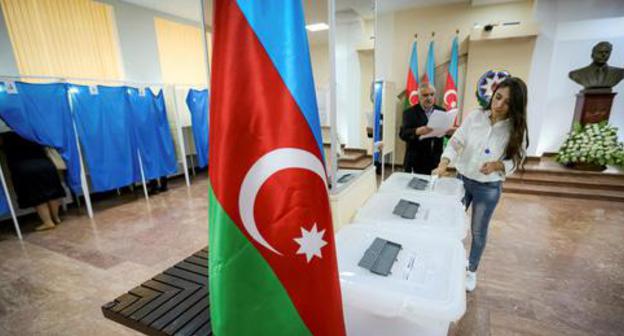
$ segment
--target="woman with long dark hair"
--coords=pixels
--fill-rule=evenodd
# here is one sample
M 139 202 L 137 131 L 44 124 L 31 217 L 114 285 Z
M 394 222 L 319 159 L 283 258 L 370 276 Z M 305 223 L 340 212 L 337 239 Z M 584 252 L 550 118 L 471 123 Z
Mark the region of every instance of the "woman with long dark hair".
M 458 177 L 463 181 L 465 189 L 464 204 L 467 210 L 472 205 L 471 224 L 472 241 L 470 250 L 468 271 L 466 277 L 466 289 L 471 292 L 476 286 L 476 273 L 486 242 L 489 223 L 500 198 L 504 177 L 511 174 L 518 168 L 523 169 L 526 152 L 529 143 L 526 116 L 527 98 L 527 86 L 520 78 L 508 77 L 496 87 L 488 107 L 474 111 L 467 117 L 451 139 L 443 154 L 439 166 L 434 172 L 441 176 L 449 175 L 446 168 L 452 162 L 458 171 Z

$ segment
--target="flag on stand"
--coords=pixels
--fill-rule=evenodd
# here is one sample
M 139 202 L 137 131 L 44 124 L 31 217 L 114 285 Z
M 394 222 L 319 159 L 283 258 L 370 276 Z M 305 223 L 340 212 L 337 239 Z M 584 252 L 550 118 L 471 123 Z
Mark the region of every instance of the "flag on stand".
M 417 41 L 414 41 L 412 48 L 406 84 L 406 98 L 405 110 L 411 106 L 418 104 L 419 100 L 418 93 L 418 81 L 419 77 L 418 72 L 418 64 L 417 45 Z
M 329 203 L 320 126 L 302 6 L 301 1 L 268 0 L 264 1 L 239 0 L 235 1 L 218 0 L 214 2 L 213 56 L 211 86 L 209 168 L 209 267 L 211 324 L 215 335 L 345 335 L 332 220 Z
M 426 64 L 426 71 L 424 76 L 423 77 L 422 82 L 428 82 L 433 86 L 435 86 L 435 64 L 434 45 L 434 41 L 430 41 Z
M 457 82 L 458 76 L 458 39 L 456 36 L 453 40 L 452 45 L 451 56 L 446 81 L 443 99 L 444 106 L 447 111 L 450 111 L 458 108 Z M 454 123 L 457 124 L 457 118 Z

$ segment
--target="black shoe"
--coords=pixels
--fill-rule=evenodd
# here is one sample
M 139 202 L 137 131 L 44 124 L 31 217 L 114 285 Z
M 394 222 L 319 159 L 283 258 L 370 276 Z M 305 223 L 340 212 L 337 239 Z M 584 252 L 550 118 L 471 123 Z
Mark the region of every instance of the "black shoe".
M 166 192 L 168 189 L 167 184 L 168 186 L 168 181 L 167 177 L 161 177 L 160 179 L 159 177 L 159 182 L 160 186 L 159 190 L 162 192 Z
M 155 195 L 159 193 L 160 191 L 158 187 L 150 187 L 148 190 L 148 194 L 151 195 Z

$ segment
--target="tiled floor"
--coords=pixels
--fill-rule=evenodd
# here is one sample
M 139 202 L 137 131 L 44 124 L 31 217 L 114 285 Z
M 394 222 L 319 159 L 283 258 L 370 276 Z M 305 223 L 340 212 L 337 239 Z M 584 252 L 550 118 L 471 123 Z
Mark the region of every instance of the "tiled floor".
M 131 331 L 102 317 L 100 306 L 201 248 L 207 244 L 207 178 L 196 178 L 189 191 L 180 179 L 172 181 L 170 191 L 153 197 L 146 203 L 140 192 L 97 202 L 95 208 L 95 220 L 91 221 L 74 209 L 64 217 L 64 223 L 52 232 L 33 233 L 34 218 L 24 225 L 25 241 L 21 244 L 12 233 L 10 222 L 5 222 L 0 230 L 0 335 L 137 335 Z M 494 218 L 486 251 L 481 266 L 477 291 L 468 295 L 468 309 L 463 319 L 449 331 L 451 335 L 623 335 L 624 321 L 624 204 L 594 201 L 585 201 L 510 194 L 504 196 Z
M 95 219 L 91 221 L 74 209 L 64 216 L 64 222 L 54 230 L 47 232 L 32 232 L 36 218 L 27 218 L 23 226 L 25 240 L 22 244 L 16 239 L 10 222 L 4 223 L 0 237 L 0 335 L 90 335 L 136 335 L 136 333 L 104 318 L 99 307 L 207 245 L 208 237 L 207 178 L 196 178 L 190 190 L 185 187 L 181 178 L 172 181 L 168 192 L 151 197 L 148 205 L 143 197 L 142 190 L 137 190 L 135 195 L 128 194 L 95 203 Z

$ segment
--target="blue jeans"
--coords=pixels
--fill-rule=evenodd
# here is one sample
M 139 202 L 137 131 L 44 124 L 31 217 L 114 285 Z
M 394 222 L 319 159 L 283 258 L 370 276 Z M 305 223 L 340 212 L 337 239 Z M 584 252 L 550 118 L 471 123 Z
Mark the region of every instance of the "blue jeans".
M 475 272 L 477 269 L 486 244 L 488 228 L 491 218 L 500 198 L 502 187 L 502 182 L 479 182 L 458 174 L 458 178 L 464 182 L 465 194 L 463 201 L 466 211 L 472 204 L 471 225 L 472 241 L 470 250 L 469 261 L 469 271 Z

